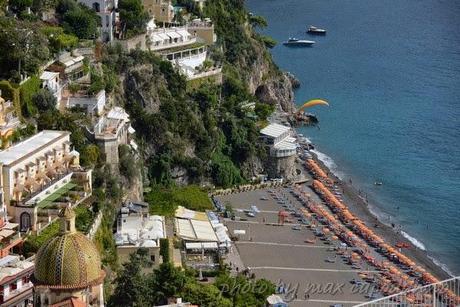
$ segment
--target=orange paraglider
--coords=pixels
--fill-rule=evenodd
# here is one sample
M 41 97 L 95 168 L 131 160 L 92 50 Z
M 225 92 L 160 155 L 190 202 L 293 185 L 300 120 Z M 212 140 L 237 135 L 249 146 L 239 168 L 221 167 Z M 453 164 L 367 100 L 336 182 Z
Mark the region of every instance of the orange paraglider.
M 322 105 L 329 106 L 329 103 L 327 101 L 320 99 L 313 99 L 306 102 L 299 108 L 298 112 L 300 112 L 307 108 L 318 105 Z

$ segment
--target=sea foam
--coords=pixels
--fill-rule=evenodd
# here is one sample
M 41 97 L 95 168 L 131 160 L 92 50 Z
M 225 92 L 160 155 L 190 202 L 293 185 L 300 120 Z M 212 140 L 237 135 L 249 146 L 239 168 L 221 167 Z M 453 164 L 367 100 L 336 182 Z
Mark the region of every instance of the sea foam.
M 424 251 L 426 250 L 426 248 L 424 244 L 408 234 L 406 232 L 402 231 L 401 230 L 401 234 L 407 239 L 415 246 L 420 249 Z
M 336 176 L 341 180 L 345 179 L 344 178 L 344 173 L 340 172 L 337 165 L 331 157 L 317 150 L 311 150 L 312 152 L 316 154 L 317 158 L 322 162 L 323 162 L 326 167 Z

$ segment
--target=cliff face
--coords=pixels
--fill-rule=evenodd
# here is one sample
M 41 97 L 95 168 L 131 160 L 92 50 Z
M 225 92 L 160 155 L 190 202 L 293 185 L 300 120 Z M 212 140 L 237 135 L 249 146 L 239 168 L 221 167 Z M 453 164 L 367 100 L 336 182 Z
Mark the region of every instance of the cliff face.
M 277 106 L 277 109 L 287 112 L 295 111 L 293 87 L 291 80 L 286 73 L 280 71 L 272 62 L 271 56 L 264 45 L 253 37 L 248 40 L 251 44 L 254 51 L 255 59 L 248 59 L 248 57 L 240 57 L 238 60 L 238 66 L 242 68 L 245 67 L 250 67 L 249 73 L 246 74 L 246 79 L 248 85 L 249 91 L 263 102 L 269 104 Z

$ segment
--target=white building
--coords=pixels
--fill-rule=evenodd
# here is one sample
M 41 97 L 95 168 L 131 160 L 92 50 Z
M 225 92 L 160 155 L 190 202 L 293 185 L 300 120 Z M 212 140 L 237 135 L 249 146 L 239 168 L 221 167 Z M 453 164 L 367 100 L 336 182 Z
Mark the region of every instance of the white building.
M 40 76 L 40 80 L 42 81 L 42 87 L 48 89 L 53 95 L 56 99 L 56 107 L 58 108 L 60 102 L 62 98 L 62 93 L 63 87 L 60 82 L 59 72 L 44 71 Z
M 23 259 L 22 257 L 15 255 L 8 255 L 0 259 L 0 306 L 8 306 L 23 307 L 32 306 L 33 302 L 33 285 L 31 281 L 31 276 L 34 270 L 34 264 L 33 259 Z
M 113 40 L 114 27 L 116 18 L 116 12 L 115 10 L 118 6 L 118 0 L 77 0 L 77 2 L 81 3 L 88 7 L 93 9 L 101 18 L 101 37 L 104 42 L 111 41 Z
M 296 139 L 290 135 L 292 135 L 292 129 L 289 127 L 281 125 L 276 123 L 272 123 L 267 126 L 260 131 L 261 137 L 270 148 L 270 155 L 273 157 L 279 158 L 292 156 L 296 154 L 297 146 Z
M 79 107 L 85 109 L 87 114 L 92 115 L 96 115 L 98 116 L 102 114 L 106 103 L 106 95 L 105 90 L 100 90 L 97 94 L 93 95 L 88 95 L 84 93 L 77 93 L 70 96 L 68 102 L 68 107 L 70 108 L 75 107 Z
M 83 171 L 79 165 L 79 153 L 71 149 L 70 132 L 45 130 L 40 132 L 35 135 L 0 152 L 0 182 L 7 211 L 14 221 L 19 222 L 21 231 L 38 230 L 43 226 L 39 223 L 38 208 L 51 202 L 55 193 L 61 193 L 71 185 L 75 185 L 72 178 L 77 178 L 79 182 L 84 183 L 84 195 L 91 194 L 91 171 Z M 49 222 L 46 218 L 45 225 Z
M 149 216 L 148 211 L 148 204 L 147 206 L 147 210 L 135 210 L 131 207 L 125 206 L 120 209 L 119 215 L 117 221 L 117 231 L 114 236 L 115 241 L 117 248 L 117 253 L 121 263 L 129 261 L 129 255 L 135 252 L 140 248 L 144 248 L 148 250 L 149 259 L 154 266 L 158 266 L 162 262 L 160 258 L 160 239 L 166 238 L 165 221 L 164 217 L 156 215 Z
M 156 28 L 148 32 L 149 50 L 154 51 L 158 51 L 166 49 L 171 48 L 179 47 L 194 44 L 196 41 L 196 37 L 192 35 L 188 30 L 187 32 L 187 27 L 171 27 L 167 28 Z

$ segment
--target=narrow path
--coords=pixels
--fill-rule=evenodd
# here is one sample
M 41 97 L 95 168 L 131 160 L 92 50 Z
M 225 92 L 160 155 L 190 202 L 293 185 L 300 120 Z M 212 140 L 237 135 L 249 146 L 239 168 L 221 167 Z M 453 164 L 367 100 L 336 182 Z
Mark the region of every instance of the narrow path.
M 333 269 L 329 269 L 309 268 L 305 268 L 285 267 L 276 267 L 268 266 L 252 267 L 251 265 L 250 269 L 253 270 L 277 270 L 298 271 L 305 271 L 326 272 L 331 272 L 342 273 L 340 272 L 347 273 L 352 272 L 359 273 L 363 272 L 364 273 L 380 273 L 380 271 L 372 270 L 363 270 Z
M 281 243 L 269 242 L 263 242 L 245 241 L 237 241 L 236 243 L 237 245 L 244 244 L 252 244 L 263 245 L 278 246 L 297 247 L 310 248 L 329 249 L 330 247 L 331 246 L 315 245 L 310 245 L 304 244 L 306 245 L 296 244 Z

